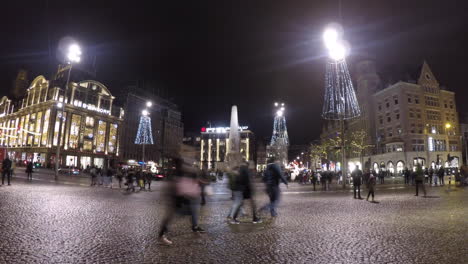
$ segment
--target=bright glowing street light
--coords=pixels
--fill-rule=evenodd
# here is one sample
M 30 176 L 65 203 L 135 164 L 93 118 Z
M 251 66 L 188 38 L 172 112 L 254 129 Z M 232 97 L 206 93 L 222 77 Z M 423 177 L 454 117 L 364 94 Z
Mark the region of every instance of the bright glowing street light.
M 335 28 L 331 27 L 330 27 L 326 29 L 323 34 L 323 40 L 327 49 L 332 49 L 333 47 L 337 42 L 339 38 L 339 34 Z
M 73 65 L 73 63 L 80 63 L 82 53 L 79 45 L 75 43 L 68 46 L 68 51 L 66 55 L 66 59 L 70 66 L 69 68 L 65 85 L 63 102 L 66 104 L 71 102 L 71 100 L 67 100 L 69 82 L 70 80 L 70 76 Z M 59 121 L 57 147 L 55 158 L 55 180 L 58 180 L 58 173 L 61 161 L 62 162 L 60 153 L 61 149 L 61 142 L 62 135 L 61 135 L 63 119 L 61 118 Z M 63 112 L 65 107 L 63 103 L 59 102 L 56 106 L 61 109 L 60 111 L 60 115 L 63 116 Z
M 68 50 L 67 57 L 70 63 L 76 62 L 76 63 L 80 62 L 81 58 L 81 53 L 82 55 L 81 49 L 78 44 L 73 44 L 69 46 Z
M 278 103 L 276 102 L 274 103 L 275 107 L 278 107 Z
M 149 100 L 146 104 L 147 107 L 151 107 L 152 106 L 152 102 L 150 101 Z
M 276 112 L 277 116 L 282 116 L 283 115 L 283 111 L 279 110 Z
M 450 123 L 446 123 L 445 127 L 448 129 L 451 128 L 451 124 Z
M 148 116 L 149 114 L 148 110 L 144 109 L 143 111 L 142 109 L 142 115 L 144 116 Z
M 347 53 L 346 47 L 344 43 L 340 41 L 341 42 L 336 42 L 334 46 L 330 49 L 329 50 L 329 57 L 334 60 L 336 61 L 340 61 L 344 59 L 346 57 Z
M 338 24 L 332 24 L 327 26 L 323 34 L 323 38 L 324 44 L 328 51 L 328 54 L 330 58 L 336 61 L 340 61 L 344 59 L 348 53 L 349 45 L 342 38 L 342 27 Z

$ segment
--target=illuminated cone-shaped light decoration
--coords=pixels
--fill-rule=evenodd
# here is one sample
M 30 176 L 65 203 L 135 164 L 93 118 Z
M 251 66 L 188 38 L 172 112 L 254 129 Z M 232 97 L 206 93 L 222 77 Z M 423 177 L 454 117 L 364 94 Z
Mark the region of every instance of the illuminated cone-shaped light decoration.
M 135 142 L 135 144 L 154 144 L 153 140 L 151 124 L 151 118 L 147 115 L 141 115 L 140 120 L 136 137 Z
M 325 94 L 322 115 L 324 119 L 333 120 L 344 120 L 354 118 L 360 116 L 360 109 L 356 97 L 352 82 L 345 59 L 347 51 L 346 43 L 341 38 L 342 34 L 339 25 L 333 25 L 324 32 L 324 41 L 330 57 L 326 67 L 325 86 Z

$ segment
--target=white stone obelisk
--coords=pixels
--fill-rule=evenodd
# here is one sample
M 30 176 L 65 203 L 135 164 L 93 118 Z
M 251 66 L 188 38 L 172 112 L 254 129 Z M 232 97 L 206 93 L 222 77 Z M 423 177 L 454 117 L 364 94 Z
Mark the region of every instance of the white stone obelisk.
M 239 130 L 238 117 L 237 106 L 233 105 L 231 111 L 231 115 L 230 126 L 229 137 L 227 141 L 226 165 L 228 169 L 234 169 L 239 166 L 242 160 L 240 149 L 240 135 Z
M 240 137 L 239 128 L 238 117 L 237 106 L 233 104 L 231 111 L 230 129 L 229 134 L 229 146 L 228 153 L 240 153 Z

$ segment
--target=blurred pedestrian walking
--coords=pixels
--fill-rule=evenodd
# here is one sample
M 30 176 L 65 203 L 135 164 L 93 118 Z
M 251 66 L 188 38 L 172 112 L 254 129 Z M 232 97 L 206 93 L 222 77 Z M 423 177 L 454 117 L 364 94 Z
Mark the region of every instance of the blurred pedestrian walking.
M 352 173 L 353 185 L 354 195 L 354 199 L 359 198 L 357 199 L 362 199 L 360 193 L 360 188 L 362 181 L 362 174 L 363 174 L 358 165 L 356 167 Z M 356 197 L 356 192 L 357 190 L 358 197 Z
M 424 183 L 424 173 L 422 168 L 420 164 L 418 164 L 415 173 L 414 171 L 414 176 L 416 184 L 416 192 L 415 196 L 418 196 L 419 187 L 421 186 L 422 189 L 424 194 L 424 197 L 426 197 L 426 191 Z
M 369 178 L 367 183 L 368 193 L 366 201 L 367 200 L 368 202 L 370 195 L 372 195 L 372 202 L 374 202 L 375 189 L 376 185 L 376 178 L 373 173 L 370 173 Z
M 260 211 L 269 209 L 272 217 L 277 217 L 277 208 L 280 198 L 280 189 L 279 185 L 281 182 L 288 186 L 288 182 L 287 182 L 279 165 L 279 161 L 275 160 L 274 158 L 270 158 L 266 169 L 264 173 L 264 177 L 263 179 L 266 185 L 267 193 L 270 200 L 269 204 L 265 205 Z
M 5 178 L 7 178 L 7 181 L 8 185 L 11 185 L 11 170 L 12 162 L 7 155 L 6 157 L 2 162 L 2 185 L 4 185 Z
M 28 181 L 32 181 L 33 165 L 32 161 L 29 161 L 27 164 L 26 169 L 27 179 Z
M 166 214 L 163 220 L 159 234 L 159 238 L 160 242 L 167 245 L 171 245 L 173 242 L 166 236 L 170 222 L 171 222 L 177 213 L 182 214 L 189 214 L 191 217 L 192 231 L 198 233 L 203 233 L 206 231 L 198 225 L 199 203 L 200 188 L 198 183 L 196 170 L 190 162 L 191 159 L 184 161 L 183 157 L 174 159 L 175 165 L 175 171 L 169 180 L 170 180 L 167 191 L 167 196 L 169 200 L 167 209 L 166 210 Z
M 238 167 L 239 171 L 236 175 L 235 181 L 234 186 L 235 184 L 234 198 L 234 202 L 231 209 L 230 218 L 231 218 L 230 223 L 233 224 L 237 224 L 241 223 L 237 219 L 237 217 L 243 204 L 244 199 L 249 199 L 251 203 L 252 213 L 252 222 L 256 224 L 261 222 L 260 218 L 257 217 L 256 210 L 256 205 L 254 197 L 254 189 L 252 185 L 251 180 L 252 174 L 251 176 L 249 172 L 248 163 L 243 162 L 245 163 Z

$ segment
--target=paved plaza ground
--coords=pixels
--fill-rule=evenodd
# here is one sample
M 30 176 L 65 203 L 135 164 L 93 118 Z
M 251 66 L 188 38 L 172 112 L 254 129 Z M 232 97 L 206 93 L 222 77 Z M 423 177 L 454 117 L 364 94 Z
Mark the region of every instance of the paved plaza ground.
M 87 186 L 86 178 L 76 181 L 66 181 L 56 184 L 44 179 L 28 183 L 19 174 L 11 186 L 0 187 L 0 263 L 335 263 L 468 263 L 468 190 L 457 187 L 428 187 L 429 198 L 415 197 L 413 188 L 400 185 L 377 185 L 377 204 L 353 199 L 350 191 L 313 192 L 310 186 L 291 185 L 289 189 L 284 189 L 278 217 L 273 220 L 267 215 L 263 216 L 265 223 L 253 225 L 248 217 L 240 219 L 245 223 L 232 226 L 226 223 L 226 216 L 231 204 L 230 194 L 223 184 L 215 184 L 215 193 L 201 211 L 201 224 L 208 232 L 200 235 L 191 233 L 189 217 L 178 218 L 171 226 L 169 234 L 175 245 L 165 246 L 158 243 L 157 234 L 164 211 L 163 182 L 156 182 L 152 192 L 127 193 L 122 190 Z M 259 183 L 257 200 L 262 204 L 267 200 Z

